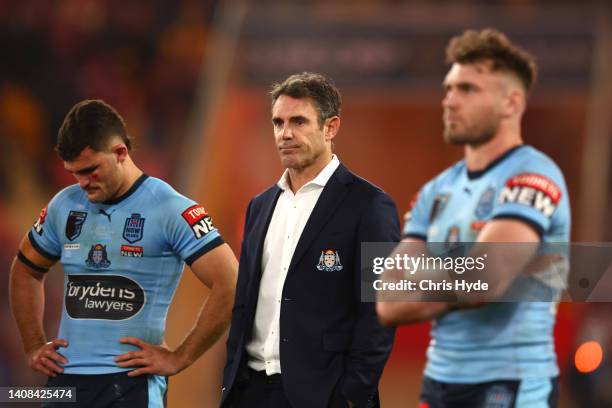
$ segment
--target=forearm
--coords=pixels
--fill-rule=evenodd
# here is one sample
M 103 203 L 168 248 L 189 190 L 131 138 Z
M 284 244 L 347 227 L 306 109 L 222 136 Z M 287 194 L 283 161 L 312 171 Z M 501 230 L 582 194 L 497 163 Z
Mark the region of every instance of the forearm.
M 234 297 L 234 288 L 232 282 L 217 282 L 211 289 L 210 294 L 201 309 L 195 324 L 178 347 L 175 349 L 175 353 L 179 356 L 185 368 L 190 365 L 202 355 L 207 350 L 216 343 L 227 329 L 230 323 L 231 313 Z
M 43 327 L 44 301 L 44 275 L 35 277 L 36 272 L 32 272 L 16 258 L 12 263 L 9 281 L 9 300 L 12 313 L 15 320 L 21 336 L 24 351 L 28 354 L 47 342 Z

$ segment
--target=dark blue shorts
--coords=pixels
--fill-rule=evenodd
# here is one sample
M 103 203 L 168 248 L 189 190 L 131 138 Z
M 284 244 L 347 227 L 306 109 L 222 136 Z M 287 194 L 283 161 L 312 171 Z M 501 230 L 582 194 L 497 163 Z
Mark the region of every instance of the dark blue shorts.
M 437 381 L 424 376 L 419 408 L 557 408 L 559 390 L 557 378 L 514 380 L 503 380 L 472 384 L 446 383 Z
M 76 403 L 46 403 L 41 406 L 45 408 L 58 408 L 70 406 L 72 408 L 162 408 L 166 406 L 167 377 L 146 375 L 134 377 L 128 377 L 126 372 L 94 375 L 61 374 L 54 378 L 48 378 L 47 387 L 76 387 Z

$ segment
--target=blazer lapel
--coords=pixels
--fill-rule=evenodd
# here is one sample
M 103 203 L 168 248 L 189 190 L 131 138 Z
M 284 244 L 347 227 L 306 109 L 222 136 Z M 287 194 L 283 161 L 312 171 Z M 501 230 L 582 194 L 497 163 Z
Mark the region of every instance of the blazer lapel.
M 259 282 L 262 272 L 261 266 L 262 260 L 264 243 L 267 232 L 275 207 L 275 206 L 282 191 L 277 185 L 269 192 L 270 197 L 262 200 L 263 202 L 260 213 L 256 215 L 257 219 L 253 228 L 252 236 L 255 241 L 256 248 L 255 249 L 255 254 L 256 254 L 254 267 L 249 269 L 255 274 L 256 281 Z
M 323 227 L 331 217 L 338 206 L 344 199 L 348 191 L 347 185 L 351 183 L 354 176 L 341 164 L 329 180 L 319 198 L 300 237 L 290 264 L 289 273 L 290 273 L 303 256 Z

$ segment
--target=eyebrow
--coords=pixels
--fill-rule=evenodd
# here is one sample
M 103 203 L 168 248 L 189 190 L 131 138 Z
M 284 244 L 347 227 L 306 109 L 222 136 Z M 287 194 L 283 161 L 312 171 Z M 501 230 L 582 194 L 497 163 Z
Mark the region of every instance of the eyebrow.
M 299 120 L 306 122 L 309 120 L 309 119 L 302 115 L 297 115 L 289 118 L 290 123 L 291 122 L 295 122 Z M 274 117 L 273 116 L 272 121 L 274 124 L 278 124 L 284 122 L 284 120 L 278 117 Z
M 452 87 L 458 88 L 464 90 L 468 88 L 480 89 L 482 88 L 475 83 L 470 81 L 462 81 L 452 84 L 446 81 L 445 80 L 442 84 L 442 86 L 443 90 L 447 90 Z
M 94 166 L 87 167 L 76 171 L 68 170 L 70 173 L 75 174 L 82 175 L 89 174 L 95 171 L 99 166 L 100 165 L 92 165 Z

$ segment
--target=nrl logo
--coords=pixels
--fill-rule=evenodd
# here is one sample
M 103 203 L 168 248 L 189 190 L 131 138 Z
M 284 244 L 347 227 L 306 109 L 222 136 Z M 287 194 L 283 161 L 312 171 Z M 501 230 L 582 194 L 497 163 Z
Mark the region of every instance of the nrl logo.
M 334 250 L 328 249 L 329 250 L 322 251 L 317 265 L 317 269 L 321 271 L 333 272 L 334 271 L 339 271 L 343 269 L 338 252 Z

